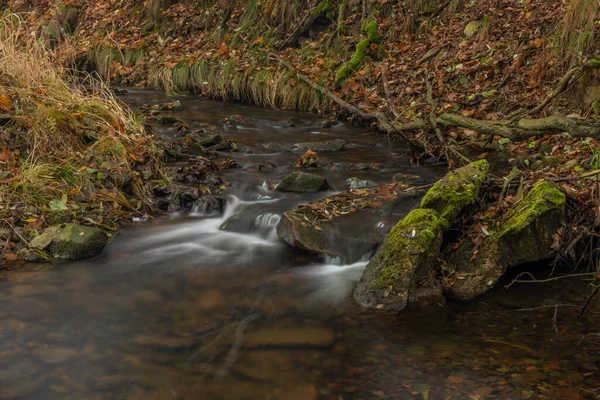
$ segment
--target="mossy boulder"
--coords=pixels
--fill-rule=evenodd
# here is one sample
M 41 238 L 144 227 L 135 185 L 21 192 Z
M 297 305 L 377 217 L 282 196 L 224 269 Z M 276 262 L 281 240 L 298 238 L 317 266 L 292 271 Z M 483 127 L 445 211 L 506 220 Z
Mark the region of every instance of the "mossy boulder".
M 369 263 L 354 292 L 354 298 L 363 307 L 387 310 L 402 310 L 411 302 L 426 302 L 442 300 L 441 286 L 434 275 L 434 268 L 442 242 L 442 232 L 449 224 L 433 210 L 420 208 L 412 211 L 396 225 L 388 236 L 382 248 Z
M 457 169 L 448 174 L 434 185 L 427 193 L 422 200 L 421 207 L 436 211 L 440 217 L 452 224 L 454 220 L 460 213 L 466 207 L 474 204 L 478 197 L 481 186 L 485 181 L 489 167 L 489 165 L 486 160 L 480 160 Z
M 504 222 L 487 237 L 476 256 L 473 256 L 476 247 L 468 242 L 461 247 L 450 264 L 454 271 L 444 282 L 444 288 L 447 296 L 463 300 L 469 300 L 491 289 L 508 268 L 525 263 L 541 261 L 552 257 L 553 234 L 563 225 L 563 208 L 567 198 L 558 185 L 544 181 L 535 185 L 521 202 L 515 204 L 508 213 Z
M 277 187 L 276 190 L 284 192 L 297 192 L 299 193 L 316 192 L 329 189 L 329 184 L 325 178 L 317 175 L 301 172 L 293 172 L 285 177 Z
M 381 229 L 376 225 L 389 214 L 395 204 L 402 204 L 406 210 L 418 202 L 422 194 L 418 191 L 402 192 L 402 186 L 394 184 L 388 184 L 376 188 L 349 190 L 308 204 L 299 205 L 296 209 L 285 212 L 277 225 L 277 233 L 286 242 L 292 246 L 299 249 L 324 256 L 339 258 L 343 263 L 351 263 L 372 254 L 385 238 Z
M 61 225 L 50 227 L 30 242 L 30 247 L 34 249 L 45 250 L 56 259 L 75 260 L 92 257 L 98 254 L 107 244 L 109 240 L 108 236 L 106 232 L 98 228 L 74 224 L 61 224 Z

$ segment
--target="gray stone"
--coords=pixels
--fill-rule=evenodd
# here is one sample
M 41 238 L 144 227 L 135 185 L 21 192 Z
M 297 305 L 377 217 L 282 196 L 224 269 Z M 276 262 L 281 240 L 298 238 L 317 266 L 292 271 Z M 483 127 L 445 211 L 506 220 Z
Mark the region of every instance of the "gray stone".
M 302 193 L 307 192 L 315 192 L 329 189 L 329 184 L 325 178 L 317 175 L 301 172 L 293 172 L 285 177 L 277 187 L 276 190 L 284 192 L 298 192 Z

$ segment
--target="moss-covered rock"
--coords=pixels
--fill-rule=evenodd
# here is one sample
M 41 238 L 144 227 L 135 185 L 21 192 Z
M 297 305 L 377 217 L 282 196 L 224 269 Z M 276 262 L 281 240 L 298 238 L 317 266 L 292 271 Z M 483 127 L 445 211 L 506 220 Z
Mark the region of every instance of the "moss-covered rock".
M 285 177 L 276 189 L 283 192 L 297 192 L 301 193 L 310 192 L 315 192 L 329 189 L 329 184 L 325 178 L 317 175 L 301 172 L 293 172 Z
M 94 227 L 72 224 L 63 224 L 45 229 L 43 233 L 33 239 L 30 243 L 30 247 L 34 249 L 45 250 L 57 259 L 74 260 L 92 257 L 98 254 L 108 243 L 108 235 L 104 231 Z
M 486 160 L 480 160 L 457 169 L 447 175 L 433 186 L 427 193 L 422 200 L 421 207 L 431 209 L 437 212 L 439 216 L 447 221 L 451 224 L 454 220 L 464 208 L 475 203 L 478 197 L 480 189 L 486 178 L 489 165 Z
M 470 22 L 466 25 L 464 29 L 464 33 L 467 38 L 471 38 L 472 37 L 479 31 L 482 26 L 482 25 L 481 21 L 477 20 L 475 20 Z
M 388 310 L 403 310 L 409 302 L 427 302 L 441 300 L 441 287 L 434 275 L 434 268 L 442 242 L 442 232 L 448 226 L 446 220 L 439 217 L 434 210 L 420 208 L 412 211 L 393 228 L 382 248 L 370 262 L 367 267 L 354 292 L 354 297 L 359 304 L 365 307 Z
M 544 260 L 552 257 L 553 234 L 562 226 L 563 207 L 567 198 L 557 184 L 549 182 L 540 182 L 532 188 L 526 197 L 520 202 L 514 205 L 507 215 L 506 220 L 496 230 L 491 232 L 479 250 L 478 254 L 474 257 L 475 246 L 470 243 L 463 244 L 450 264 L 454 266 L 454 272 L 448 276 L 444 283 L 444 288 L 447 296 L 463 300 L 469 300 L 483 293 L 492 288 L 507 269 L 520 264 Z

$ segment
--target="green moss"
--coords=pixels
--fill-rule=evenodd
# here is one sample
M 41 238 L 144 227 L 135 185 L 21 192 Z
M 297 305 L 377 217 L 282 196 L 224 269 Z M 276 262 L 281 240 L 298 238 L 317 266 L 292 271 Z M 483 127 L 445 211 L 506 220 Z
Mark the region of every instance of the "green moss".
M 311 12 L 311 16 L 316 17 L 328 12 L 332 9 L 332 6 L 329 0 L 324 0 Z
M 503 236 L 507 234 L 513 234 L 519 232 L 540 216 L 548 211 L 556 209 L 564 205 L 566 199 L 565 195 L 556 184 L 544 181 L 539 183 L 534 186 L 522 202 L 515 207 L 516 210 L 503 227 L 498 236 Z
M 347 64 L 343 65 L 336 71 L 335 80 L 338 83 L 348 78 L 352 73 L 362 62 L 367 48 L 373 43 L 380 43 L 380 37 L 377 28 L 377 21 L 372 21 L 368 23 L 365 23 L 361 29 L 361 31 L 367 33 L 367 37 L 359 42 L 356 46 L 355 52 L 351 60 Z
M 448 174 L 434 185 L 426 194 L 422 200 L 421 207 L 431 209 L 437 211 L 439 215 L 451 224 L 464 207 L 474 203 L 477 199 L 480 188 L 486 178 L 489 165 L 486 160 L 479 160 L 458 169 Z
M 379 43 L 380 41 L 380 37 L 378 33 L 378 29 L 377 22 L 373 20 L 363 25 L 361 29 L 362 32 L 367 33 L 367 37 L 370 43 Z
M 422 255 L 431 252 L 437 254 L 437 248 L 441 243 L 441 231 L 447 227 L 446 221 L 438 217 L 437 213 L 433 210 L 420 208 L 414 210 L 396 224 L 388 236 L 383 248 L 378 256 L 382 262 L 383 266 L 379 274 L 378 286 L 387 286 L 393 283 L 397 287 L 408 287 L 413 278 L 413 274 Z

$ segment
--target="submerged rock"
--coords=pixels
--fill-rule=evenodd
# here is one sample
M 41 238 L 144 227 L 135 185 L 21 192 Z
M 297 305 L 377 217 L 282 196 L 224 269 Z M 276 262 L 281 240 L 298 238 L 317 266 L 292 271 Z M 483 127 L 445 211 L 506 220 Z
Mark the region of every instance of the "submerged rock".
M 59 259 L 74 260 L 86 258 L 97 255 L 108 244 L 108 235 L 104 231 L 94 227 L 72 224 L 63 224 L 45 229 L 43 233 L 33 239 L 30 243 L 30 247 L 35 249 L 46 250 L 54 257 Z
M 292 149 L 295 150 L 305 151 L 310 150 L 317 152 L 334 152 L 341 151 L 346 143 L 343 139 L 336 139 L 335 140 L 320 142 L 307 142 L 297 143 L 292 146 Z
M 514 205 L 507 215 L 508 219 L 489 235 L 477 250 L 471 242 L 464 243 L 454 257 L 454 271 L 444 282 L 444 288 L 447 296 L 463 300 L 468 300 L 484 293 L 493 287 L 507 269 L 520 264 L 539 261 L 551 258 L 553 239 L 552 235 L 562 226 L 562 210 L 567 198 L 556 184 L 549 182 L 542 182 L 535 185 L 530 191 L 524 200 Z M 474 256 L 475 249 L 479 252 Z
M 422 193 L 416 192 L 401 192 L 401 186 L 390 184 L 373 189 L 351 190 L 308 204 L 299 205 L 296 209 L 284 213 L 277 227 L 277 233 L 282 239 L 295 248 L 330 257 L 338 257 L 347 264 L 356 261 L 373 252 L 383 239 L 382 231 L 377 227 L 377 223 L 390 212 L 394 204 L 401 199 L 416 202 Z
M 329 189 L 329 184 L 325 178 L 317 175 L 301 172 L 293 172 L 285 177 L 277 187 L 276 190 L 284 192 L 315 192 Z
M 282 152 L 287 151 L 291 151 L 292 147 L 289 145 L 283 144 L 276 142 L 270 142 L 262 145 L 265 149 L 273 151 Z
M 454 223 L 455 218 L 467 207 L 472 205 L 477 200 L 480 188 L 486 177 L 488 165 L 484 159 L 467 165 L 449 173 L 435 184 L 425 195 L 421 202 L 421 208 L 412 211 L 393 228 L 381 249 L 369 263 L 354 292 L 354 299 L 363 307 L 391 310 L 403 310 L 409 302 L 423 305 L 433 302 L 443 300 L 441 283 L 437 273 L 436 262 L 441 248 L 443 231 Z
M 427 209 L 416 209 L 411 212 L 396 225 L 389 235 L 382 249 L 369 263 L 354 292 L 354 297 L 359 304 L 365 307 L 389 310 L 403 310 L 411 299 L 422 301 L 423 296 L 434 299 L 441 299 L 442 295 L 441 287 L 437 281 L 432 267 L 435 263 L 441 246 L 443 229 L 447 227 L 447 222 L 438 216 L 435 211 Z

